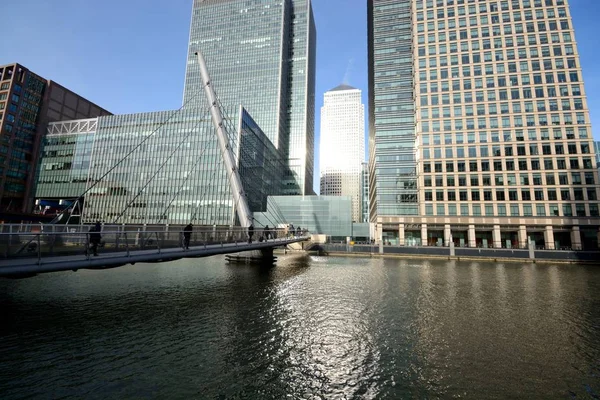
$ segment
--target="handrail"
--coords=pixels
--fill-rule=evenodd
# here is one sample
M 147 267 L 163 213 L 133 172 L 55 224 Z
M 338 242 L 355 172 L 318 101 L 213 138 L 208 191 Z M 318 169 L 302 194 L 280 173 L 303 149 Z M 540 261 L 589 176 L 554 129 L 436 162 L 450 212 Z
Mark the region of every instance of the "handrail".
M 60 232 L 54 229 L 47 232 L 41 231 L 21 230 L 17 232 L 0 232 L 0 260 L 37 258 L 38 263 L 49 257 L 75 255 L 85 255 L 86 260 L 98 259 L 91 256 L 91 247 L 89 226 L 66 226 L 64 231 Z M 153 229 L 138 232 L 137 227 L 132 229 L 124 229 L 121 225 L 101 231 L 101 240 L 96 249 L 100 255 L 123 251 L 123 247 L 128 256 L 135 250 L 147 250 L 154 251 L 160 254 L 169 249 L 182 248 L 182 228 L 178 226 L 166 226 L 161 229 Z M 236 227 L 195 227 L 191 234 L 190 247 L 205 247 L 215 245 L 223 248 L 232 243 L 234 247 L 243 248 L 248 241 L 248 233 L 247 229 Z M 291 237 L 297 237 L 297 232 L 285 234 L 285 229 L 268 229 L 270 239 L 267 239 L 267 230 L 260 229 L 254 229 L 253 243 L 265 242 L 276 243 L 287 240 Z M 129 240 L 133 232 L 134 240 Z

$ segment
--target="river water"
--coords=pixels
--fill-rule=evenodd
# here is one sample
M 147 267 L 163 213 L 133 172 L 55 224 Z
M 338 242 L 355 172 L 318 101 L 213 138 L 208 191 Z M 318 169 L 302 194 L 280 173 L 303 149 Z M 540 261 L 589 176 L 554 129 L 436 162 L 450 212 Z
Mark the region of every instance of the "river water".
M 600 394 L 600 267 L 532 265 L 362 258 L 335 258 L 288 255 L 281 256 L 275 268 L 227 265 L 223 257 L 178 261 L 165 264 L 137 265 L 106 271 L 86 271 L 48 274 L 24 280 L 0 280 L 0 398 L 185 398 L 234 399 L 335 398 L 361 399 L 382 398 L 598 398 Z

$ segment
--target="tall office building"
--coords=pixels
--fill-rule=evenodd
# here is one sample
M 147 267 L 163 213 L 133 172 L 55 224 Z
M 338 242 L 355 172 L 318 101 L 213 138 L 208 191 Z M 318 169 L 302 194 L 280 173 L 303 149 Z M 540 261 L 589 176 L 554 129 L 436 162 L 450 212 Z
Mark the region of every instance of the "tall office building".
M 453 241 L 458 245 L 498 247 L 525 247 L 529 240 L 546 247 L 597 248 L 600 222 L 598 206 L 598 173 L 595 166 L 590 122 L 578 53 L 568 3 L 563 0 L 370 0 L 368 4 L 371 172 L 371 221 L 377 223 L 378 239 L 400 244 L 414 243 L 446 245 Z
M 18 63 L 0 66 L 0 207 L 1 211 L 32 212 L 36 173 L 39 157 L 41 140 L 44 136 L 49 122 L 106 115 L 110 113 L 53 81 L 44 79 Z
M 365 155 L 364 142 L 364 106 L 361 100 L 361 90 L 342 84 L 324 94 L 324 104 L 321 110 L 320 151 L 320 195 L 329 196 L 350 196 L 352 200 L 352 217 L 354 222 L 361 222 L 361 170 Z
M 195 0 L 193 6 L 184 97 L 184 107 L 205 107 L 198 64 L 195 54 L 198 50 L 203 53 L 218 95 L 224 105 L 243 105 L 273 143 L 286 157 L 290 170 L 285 182 L 284 193 L 289 194 L 312 194 L 314 154 L 314 101 L 316 33 L 310 0 Z

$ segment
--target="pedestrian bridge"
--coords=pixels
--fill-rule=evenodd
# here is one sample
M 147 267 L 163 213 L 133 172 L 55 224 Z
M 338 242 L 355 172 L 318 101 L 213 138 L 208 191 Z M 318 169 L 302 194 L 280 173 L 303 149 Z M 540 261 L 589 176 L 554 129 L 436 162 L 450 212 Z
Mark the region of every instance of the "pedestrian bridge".
M 98 250 L 98 256 L 94 256 L 90 248 L 88 226 L 50 225 L 25 227 L 17 225 L 0 233 L 0 277 L 27 277 L 42 273 L 83 269 L 108 269 L 136 263 L 145 263 L 166 262 L 186 258 L 196 258 L 253 251 L 254 258 L 263 257 L 269 261 L 274 248 L 309 240 L 306 232 L 288 233 L 283 229 L 256 230 L 253 235 L 253 241 L 249 243 L 247 230 L 239 227 L 206 227 L 194 228 L 188 250 L 183 247 L 182 226 L 141 226 L 137 227 L 129 225 L 105 227 L 102 232 L 101 244 Z
M 133 146 L 129 152 L 99 176 L 89 180 L 85 190 L 48 225 L 0 225 L 0 277 L 24 277 L 46 272 L 86 269 L 106 269 L 139 262 L 163 262 L 191 257 L 198 257 L 254 251 L 253 257 L 273 262 L 272 249 L 307 240 L 306 234 L 301 232 L 259 228 L 254 233 L 254 243 L 248 238 L 248 227 L 254 228 L 254 218 L 240 174 L 240 158 L 230 140 L 236 131 L 229 118 L 224 118 L 221 103 L 214 90 L 202 55 L 197 53 L 202 83 L 197 95 L 204 91 L 209 108 L 231 194 L 231 200 L 236 212 L 228 219 L 232 225 L 237 219 L 239 226 L 201 226 L 194 229 L 189 243 L 184 246 L 183 226 L 165 224 L 165 222 L 180 221 L 208 223 L 209 219 L 197 218 L 197 210 L 187 215 L 169 219 L 169 210 L 176 202 L 179 193 L 183 192 L 183 185 L 177 189 L 174 196 L 158 214 L 161 218 L 150 217 L 147 212 L 142 221 L 157 220 L 164 224 L 134 226 L 122 221 L 139 221 L 140 215 L 136 214 L 134 219 L 128 219 L 126 213 L 141 204 L 150 184 L 175 153 L 171 153 L 156 169 L 153 174 L 144 177 L 144 184 L 129 191 L 126 203 L 119 212 L 105 215 L 86 215 L 85 196 L 93 194 L 100 182 L 110 181 L 114 178 L 111 174 L 131 155 L 159 132 L 168 119 Z M 113 220 L 102 228 L 102 237 L 96 256 L 96 240 L 90 249 L 90 226 L 68 224 L 75 213 L 80 212 L 76 221 Z M 280 211 L 271 225 L 288 226 Z M 257 197 L 263 194 L 263 186 L 253 191 Z M 195 200 L 197 208 L 204 200 L 204 194 Z M 176 150 L 185 143 L 185 138 L 177 145 Z M 191 129 L 187 136 L 197 131 Z M 213 217 L 212 221 L 224 219 Z M 187 179 L 192 173 L 185 173 Z M 240 144 L 240 152 L 245 151 Z

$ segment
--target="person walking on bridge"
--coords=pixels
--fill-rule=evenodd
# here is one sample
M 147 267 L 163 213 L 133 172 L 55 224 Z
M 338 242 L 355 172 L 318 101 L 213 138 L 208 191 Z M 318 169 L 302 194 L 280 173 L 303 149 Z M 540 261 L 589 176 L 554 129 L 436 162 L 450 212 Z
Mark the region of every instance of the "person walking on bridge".
M 184 249 L 189 249 L 190 240 L 191 238 L 191 234 L 193 230 L 193 227 L 191 223 L 187 225 L 186 225 L 183 230 L 184 245 Z
M 98 252 L 97 251 L 99 243 L 100 245 L 101 239 L 101 224 L 98 220 L 95 225 L 89 230 L 89 242 L 91 246 L 90 246 L 94 256 L 98 256 Z
M 248 228 L 248 243 L 252 243 L 252 237 L 254 233 L 254 227 L 252 222 Z

